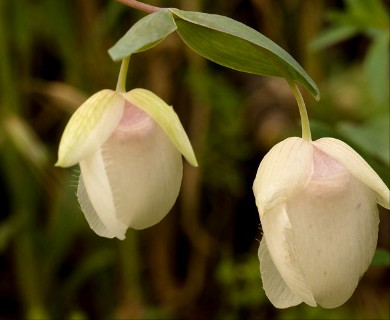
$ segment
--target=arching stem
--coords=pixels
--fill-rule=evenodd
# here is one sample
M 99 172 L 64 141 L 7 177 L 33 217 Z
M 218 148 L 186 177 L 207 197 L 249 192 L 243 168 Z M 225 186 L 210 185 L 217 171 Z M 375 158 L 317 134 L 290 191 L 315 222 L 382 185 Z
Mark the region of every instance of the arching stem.
M 117 92 L 121 92 L 122 93 L 126 92 L 126 81 L 127 73 L 130 57 L 130 56 L 123 59 L 122 62 L 118 78 L 116 89 Z
M 302 131 L 302 138 L 308 141 L 312 140 L 311 134 L 310 125 L 306 108 L 304 100 L 300 91 L 295 81 L 288 81 L 291 88 L 296 99 L 298 106 L 301 119 Z

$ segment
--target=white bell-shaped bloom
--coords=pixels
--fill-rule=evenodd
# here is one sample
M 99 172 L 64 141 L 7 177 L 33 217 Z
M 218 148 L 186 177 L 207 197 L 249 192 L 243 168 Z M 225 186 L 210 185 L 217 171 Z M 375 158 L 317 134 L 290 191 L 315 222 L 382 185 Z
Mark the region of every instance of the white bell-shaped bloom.
M 260 270 L 265 293 L 275 307 L 286 308 L 304 302 L 311 306 L 320 305 L 325 308 L 332 308 L 342 305 L 351 297 L 361 277 L 368 268 L 376 249 L 379 219 L 377 203 L 389 210 L 390 204 L 390 195 L 389 190 L 381 179 L 365 161 L 351 147 L 339 140 L 331 138 L 323 138 L 313 142 L 295 137 L 286 139 L 274 146 L 261 162 L 253 187 L 262 227 L 263 234 L 258 253 L 260 261 Z
M 151 92 L 143 89 L 135 89 L 125 94 L 110 90 L 103 90 L 93 95 L 73 114 L 64 131 L 59 148 L 57 166 L 68 167 L 79 163 L 81 172 L 77 194 L 81 208 L 91 228 L 102 237 L 124 239 L 127 228 L 141 229 L 149 227 L 157 223 L 170 211 L 176 200 L 180 189 L 183 171 L 182 154 L 192 166 L 198 165 L 191 145 L 178 117 L 172 108 Z

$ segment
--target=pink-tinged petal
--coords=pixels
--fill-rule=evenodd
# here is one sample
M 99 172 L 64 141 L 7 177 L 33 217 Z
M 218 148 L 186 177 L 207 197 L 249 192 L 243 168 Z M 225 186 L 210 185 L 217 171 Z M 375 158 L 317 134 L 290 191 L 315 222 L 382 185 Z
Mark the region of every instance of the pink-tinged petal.
M 120 221 L 119 220 L 116 215 L 116 208 L 114 202 L 113 187 L 110 182 L 107 174 L 105 161 L 103 158 L 101 148 L 95 154 L 80 162 L 81 178 L 79 182 L 84 182 L 79 185 L 78 197 L 83 211 L 90 226 L 97 234 L 109 237 L 116 237 L 122 240 L 124 239 L 127 226 Z M 84 186 L 86 191 L 84 193 Z M 104 228 L 100 225 L 103 224 Z
M 310 142 L 300 138 L 294 137 L 285 140 L 275 145 L 267 154 L 261 162 L 253 185 L 253 189 L 260 216 L 264 215 L 269 210 L 293 196 L 303 189 L 308 181 L 312 171 L 312 146 Z
M 263 274 L 264 289 L 271 302 L 277 306 L 286 307 L 295 305 L 300 300 L 312 306 L 317 306 L 312 293 L 310 285 L 305 278 L 301 265 L 301 258 L 297 250 L 293 232 L 286 209 L 285 204 L 279 204 L 264 215 L 261 219 L 261 223 L 268 251 L 273 263 L 284 282 L 289 289 L 297 298 L 292 297 L 284 288 L 285 296 L 288 296 L 290 305 L 281 301 L 275 294 L 280 290 L 280 280 L 274 281 L 264 278 L 268 275 Z M 269 277 L 275 277 L 274 271 Z
M 315 146 L 343 165 L 351 174 L 376 192 L 376 201 L 385 208 L 390 209 L 390 192 L 385 184 L 377 174 L 361 156 L 347 144 L 337 139 L 331 138 L 323 138 L 313 142 Z
M 158 124 L 143 111 L 126 101 L 125 113 L 118 127 L 110 138 L 102 147 L 105 167 L 111 188 L 117 217 L 126 225 L 135 229 L 141 229 L 149 227 L 159 222 L 170 210 L 174 204 L 179 193 L 183 171 L 182 158 L 180 153 Z
M 374 192 L 353 176 L 339 163 L 321 151 L 315 148 L 314 153 L 314 161 L 315 167 L 311 180 L 303 192 L 298 194 L 287 202 L 287 210 L 297 254 L 300 258 L 300 264 L 305 278 L 313 293 L 316 302 L 324 308 L 335 308 L 346 302 L 352 295 L 360 279 L 369 266 L 375 250 L 377 241 L 379 217 Z
M 159 125 L 179 151 L 191 165 L 197 167 L 198 165 L 192 146 L 184 129 L 177 115 L 172 107 L 166 104 L 163 100 L 153 93 L 147 90 L 138 88 L 123 94 L 124 98 L 129 102 L 145 112 Z
M 269 253 L 266 242 L 264 236 L 260 243 L 258 254 L 260 262 L 260 271 L 264 290 L 268 298 L 271 302 L 276 308 L 286 308 L 297 305 L 303 302 L 303 300 L 294 294 L 288 287 L 275 266 Z
M 110 136 L 118 124 L 122 116 L 125 102 L 121 95 L 114 91 L 106 89 L 98 92 L 92 96 L 80 106 L 72 116 L 65 129 L 60 142 L 58 154 L 58 160 L 55 166 L 68 167 L 74 165 L 97 151 L 100 147 Z

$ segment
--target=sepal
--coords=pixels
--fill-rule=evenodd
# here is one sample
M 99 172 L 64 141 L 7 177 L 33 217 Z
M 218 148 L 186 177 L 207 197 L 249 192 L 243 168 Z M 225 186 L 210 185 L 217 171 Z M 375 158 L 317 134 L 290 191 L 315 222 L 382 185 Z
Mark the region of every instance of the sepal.
M 163 100 L 153 93 L 147 90 L 138 88 L 130 91 L 124 94 L 123 95 L 126 100 L 133 104 L 138 108 L 146 112 L 163 130 L 179 151 L 193 167 L 197 167 L 198 165 L 192 146 L 186 133 L 177 115 L 172 107 L 166 104 Z
M 69 167 L 75 165 L 83 159 L 95 153 L 99 148 L 110 136 L 118 124 L 123 114 L 125 102 L 121 95 L 114 91 L 106 89 L 94 94 L 77 109 L 70 119 L 65 129 L 60 142 L 58 154 L 58 160 L 55 165 L 62 167 Z

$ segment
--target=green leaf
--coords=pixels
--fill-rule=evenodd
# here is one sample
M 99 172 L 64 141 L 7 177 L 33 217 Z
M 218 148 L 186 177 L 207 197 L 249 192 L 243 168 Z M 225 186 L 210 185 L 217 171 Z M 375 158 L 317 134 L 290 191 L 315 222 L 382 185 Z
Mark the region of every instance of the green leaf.
M 389 33 L 387 29 L 385 32 L 380 33 L 374 38 L 366 56 L 364 63 L 365 74 L 372 96 L 377 103 L 384 105 L 388 105 L 389 99 L 389 37 Z
M 329 28 L 317 36 L 310 44 L 310 49 L 314 51 L 321 50 L 328 47 L 340 42 L 344 41 L 356 35 L 360 31 L 356 27 L 352 26 L 348 26 L 340 25 L 341 26 L 336 26 Z
M 222 16 L 197 12 L 192 12 L 175 9 L 169 9 L 174 15 L 178 34 L 187 45 L 199 54 L 212 61 L 219 64 L 236 70 L 255 74 L 282 77 L 299 83 L 306 87 L 311 94 L 318 100 L 320 95 L 318 88 L 314 82 L 299 64 L 284 50 L 272 41 L 257 31 L 235 20 Z
M 176 30 L 176 25 L 171 13 L 169 10 L 163 10 L 148 15 L 140 20 L 130 28 L 128 32 L 112 47 L 108 51 L 112 59 L 118 61 L 135 53 L 144 51 L 153 47 L 162 41 L 168 35 Z

